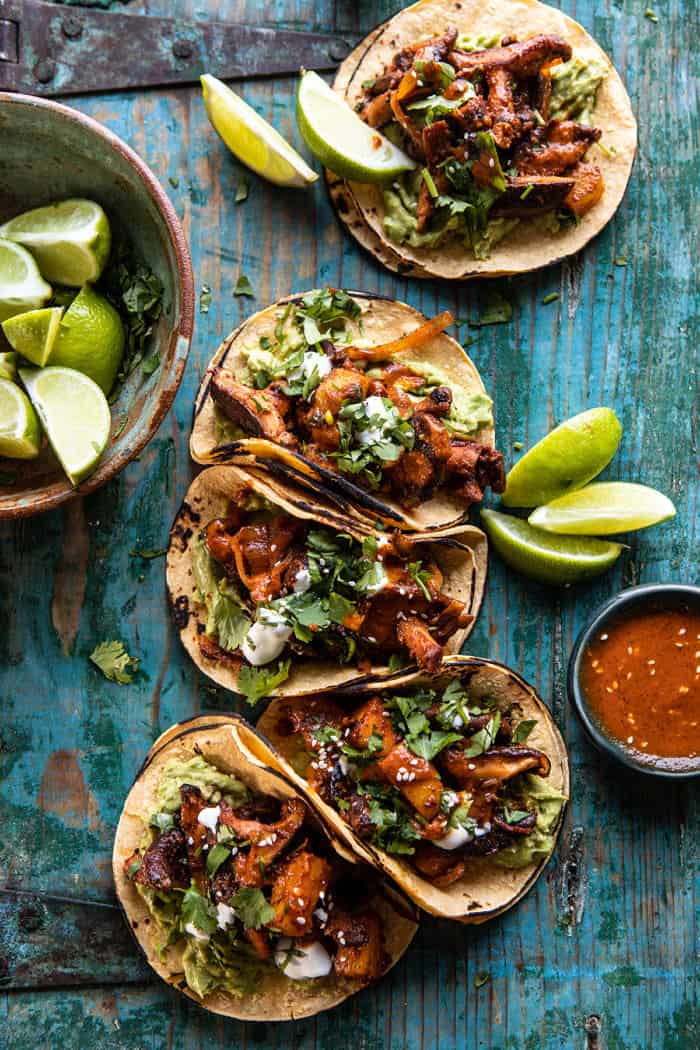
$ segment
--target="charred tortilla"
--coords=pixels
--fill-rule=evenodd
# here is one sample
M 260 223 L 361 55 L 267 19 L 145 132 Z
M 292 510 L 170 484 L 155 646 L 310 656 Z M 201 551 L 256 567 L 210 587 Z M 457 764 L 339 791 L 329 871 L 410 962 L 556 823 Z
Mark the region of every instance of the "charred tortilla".
M 461 855 L 452 842 L 439 850 L 429 843 L 426 869 L 434 874 L 422 874 L 414 865 L 415 858 L 383 849 L 350 828 L 353 819 L 365 819 L 347 794 L 345 814 L 321 797 L 322 788 L 314 789 L 306 780 L 310 770 L 307 745 L 298 730 L 290 734 L 289 712 L 294 701 L 275 700 L 265 709 L 255 734 L 243 726 L 239 734 L 246 749 L 260 761 L 286 773 L 346 844 L 389 876 L 420 907 L 436 915 L 469 923 L 480 923 L 508 909 L 524 895 L 543 871 L 558 835 L 569 790 L 568 761 L 565 746 L 550 713 L 535 692 L 518 674 L 494 662 L 459 655 L 447 661 L 441 674 L 432 678 L 396 675 L 368 695 L 385 701 L 392 696 L 402 696 L 419 687 L 443 690 L 452 683 L 461 683 L 469 695 L 469 704 L 489 703 L 491 719 L 495 711 L 509 712 L 511 743 L 505 746 L 489 744 L 483 757 L 470 758 L 475 771 L 463 775 L 476 777 L 483 761 L 499 760 L 536 775 L 521 788 L 517 776 L 504 786 L 510 790 L 533 791 L 533 784 L 541 786 L 542 798 L 549 798 L 547 837 L 538 841 L 543 850 L 533 851 L 531 861 L 516 867 L 498 862 L 499 852 L 479 857 L 480 842 L 491 847 L 494 835 L 504 836 L 505 847 L 496 843 L 499 850 L 516 848 L 519 842 L 527 841 L 521 833 L 532 834 L 531 804 L 513 803 L 497 817 L 502 825 L 504 812 L 513 826 L 509 831 L 492 825 L 488 834 L 472 822 L 471 835 L 462 835 L 471 844 L 463 847 L 463 872 L 454 867 Z M 449 744 L 442 757 L 435 758 L 447 794 L 457 793 L 452 768 L 443 763 L 462 760 L 457 744 Z M 422 761 L 415 753 L 399 767 L 397 786 L 407 794 L 414 767 L 420 781 Z M 341 706 L 349 711 L 364 710 L 366 720 L 368 700 L 349 696 Z M 332 739 L 332 714 L 324 716 L 323 740 Z M 525 743 L 518 743 L 517 726 L 523 723 L 530 730 Z M 391 757 L 384 759 L 380 744 L 376 742 L 373 761 L 392 763 Z M 483 788 L 472 785 L 472 812 Z M 350 728 L 347 736 L 341 731 L 340 742 L 358 743 Z M 417 826 L 421 828 L 436 817 L 431 810 Z M 378 774 L 370 768 L 366 775 L 372 783 Z M 484 716 L 476 715 L 482 736 Z M 316 758 L 317 763 L 329 764 L 328 757 Z M 512 855 L 500 853 L 509 863 Z M 336 700 L 326 696 L 320 702 Z M 470 733 L 470 745 L 477 739 Z M 473 818 L 462 817 L 466 825 Z M 445 885 L 445 872 L 451 881 Z
M 328 505 L 309 498 L 304 491 L 278 485 L 267 475 L 224 466 L 207 469 L 193 482 L 172 528 L 166 572 L 172 615 L 184 646 L 198 667 L 218 684 L 253 700 L 263 695 L 299 695 L 342 686 L 363 689 L 390 672 L 387 663 L 391 651 L 433 659 L 430 641 L 439 640 L 446 654 L 458 652 L 470 629 L 481 602 L 486 573 L 486 542 L 481 531 L 469 525 L 457 526 L 438 536 L 417 534 L 401 542 L 410 544 L 398 566 L 411 566 L 414 576 L 399 585 L 398 617 L 393 611 L 385 629 L 393 633 L 381 639 L 353 618 L 370 605 L 366 616 L 378 617 L 381 611 L 375 603 L 390 599 L 389 575 L 396 558 L 392 554 L 382 568 L 387 535 L 354 529 Z M 223 651 L 221 630 L 230 631 L 230 619 L 237 611 L 227 606 L 221 609 L 202 595 L 198 564 L 203 552 L 212 562 L 206 547 L 209 524 L 229 520 L 234 508 L 250 502 L 266 507 L 268 522 L 252 533 L 246 524 L 245 543 L 270 542 L 269 579 L 245 576 L 245 587 L 251 595 L 257 586 L 278 586 L 275 592 L 313 597 L 315 584 L 310 584 L 311 555 L 307 555 L 307 565 L 298 565 L 291 547 L 283 549 L 284 537 L 275 542 L 269 529 L 299 530 L 308 545 L 323 525 L 323 535 L 346 546 L 353 542 L 361 559 L 365 550 L 380 574 L 375 597 L 358 599 L 348 607 L 345 622 L 358 641 L 347 657 L 333 648 L 314 648 L 300 642 L 307 633 L 303 629 L 290 634 L 279 655 L 267 662 L 270 669 L 288 661 L 287 676 L 252 696 L 248 684 L 240 675 L 266 669 L 264 665 L 248 666 L 263 655 L 247 654 L 242 638 L 259 612 L 246 599 L 241 606 L 251 617 L 233 650 Z M 243 579 L 232 561 L 228 576 L 221 575 L 220 585 L 239 600 L 244 591 Z M 232 543 L 226 528 L 234 529 L 236 558 L 243 549 L 239 522 L 216 530 L 216 542 Z M 441 575 L 439 606 L 426 598 L 435 570 Z M 430 633 L 414 624 L 415 614 L 424 617 Z M 325 556 L 322 551 L 319 557 L 325 563 L 337 562 L 341 554 Z M 286 574 L 295 571 L 293 587 Z M 299 580 L 306 583 L 307 591 L 300 592 Z M 347 571 L 355 576 L 355 560 Z M 354 594 L 339 586 L 340 592 Z
M 595 40 L 577 22 L 555 9 L 536 0 L 419 0 L 373 31 L 340 66 L 334 86 L 352 108 L 365 106 L 369 85 L 378 84 L 397 53 L 444 34 L 452 27 L 478 41 L 513 40 L 522 43 L 538 36 L 558 39 L 584 61 L 596 63 L 607 72 L 595 95 L 595 104 L 590 121 L 602 133 L 598 144 L 593 140 L 585 155 L 585 164 L 598 170 L 605 190 L 599 200 L 574 223 L 566 223 L 557 232 L 548 220 L 546 233 L 539 220 L 527 219 L 527 210 L 541 190 L 535 179 L 523 183 L 524 189 L 517 194 L 521 206 L 518 224 L 493 245 L 487 257 L 478 258 L 455 238 L 431 247 L 412 246 L 389 237 L 384 225 L 387 209 L 381 186 L 343 182 L 329 174 L 329 190 L 340 219 L 359 243 L 393 271 L 413 276 L 458 279 L 473 276 L 509 275 L 540 268 L 577 252 L 608 223 L 619 205 L 628 182 L 636 148 L 636 124 L 627 93 L 619 75 Z
M 382 520 L 387 526 L 420 531 L 443 529 L 466 519 L 471 504 L 480 500 L 487 485 L 502 492 L 504 477 L 502 458 L 495 450 L 492 407 L 477 369 L 456 341 L 442 330 L 452 319 L 442 314 L 433 322 L 407 304 L 357 292 L 343 293 L 325 292 L 343 297 L 349 308 L 336 328 L 324 323 L 321 344 L 294 343 L 295 375 L 300 375 L 298 346 L 305 347 L 304 360 L 321 362 L 325 372 L 300 393 L 303 383 L 297 381 L 289 398 L 289 378 L 266 374 L 258 366 L 280 357 L 278 338 L 300 340 L 317 329 L 295 319 L 307 316 L 305 305 L 324 290 L 283 300 L 254 315 L 228 337 L 213 357 L 196 398 L 190 452 L 198 464 L 231 463 L 267 471 L 282 482 L 310 489 L 365 526 Z M 387 347 L 387 357 L 371 358 L 373 349 Z
M 239 784 L 252 804 L 259 801 L 282 807 L 282 812 L 301 814 L 295 822 L 304 821 L 285 847 L 291 857 L 299 858 L 313 852 L 304 834 L 307 824 L 314 843 L 320 843 L 326 871 L 335 865 L 332 840 L 309 811 L 305 811 L 297 792 L 285 778 L 250 761 L 237 745 L 233 730 L 242 721 L 235 716 L 200 717 L 173 727 L 153 746 L 127 797 L 116 833 L 113 855 L 113 871 L 118 898 L 131 929 L 151 966 L 166 982 L 211 1012 L 244 1020 L 287 1020 L 310 1016 L 337 1005 L 369 982 L 356 977 L 340 976 L 333 970 L 326 976 L 311 980 L 292 980 L 268 960 L 256 974 L 253 990 L 242 996 L 220 986 L 202 997 L 186 984 L 183 956 L 192 938 L 181 932 L 168 946 L 163 948 L 164 932 L 135 881 L 150 838 L 159 845 L 164 834 L 181 835 L 177 821 L 184 820 L 185 810 L 176 815 L 175 824 L 168 833 L 149 827 L 150 816 L 163 808 L 159 786 L 172 770 L 203 763 Z M 380 924 L 383 953 L 382 974 L 392 967 L 407 948 L 417 929 L 411 909 L 396 893 L 369 879 L 367 905 Z M 209 825 L 197 826 L 199 834 L 212 836 L 204 827 L 222 827 L 212 823 L 212 813 L 225 808 L 223 802 L 208 812 Z M 259 945 L 269 936 L 265 926 L 254 931 Z M 202 798 L 200 789 L 191 786 L 185 789 L 187 797 Z M 156 863 L 150 860 L 149 877 L 159 870 Z M 340 847 L 340 856 L 346 861 L 349 852 Z M 164 858 L 165 871 L 173 871 L 172 855 L 169 870 Z M 203 893 L 212 893 L 213 881 Z M 221 938 L 218 928 L 211 938 Z

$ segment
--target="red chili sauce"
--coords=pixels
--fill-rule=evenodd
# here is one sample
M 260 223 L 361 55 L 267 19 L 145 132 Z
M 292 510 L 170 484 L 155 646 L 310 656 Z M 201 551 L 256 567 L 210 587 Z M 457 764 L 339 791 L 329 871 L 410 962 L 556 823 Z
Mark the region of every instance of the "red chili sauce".
M 583 654 L 581 666 L 581 684 L 591 712 L 605 733 L 621 742 L 635 759 L 670 770 L 687 768 L 687 760 L 700 756 L 700 612 L 679 609 L 659 611 L 633 611 L 597 632 Z

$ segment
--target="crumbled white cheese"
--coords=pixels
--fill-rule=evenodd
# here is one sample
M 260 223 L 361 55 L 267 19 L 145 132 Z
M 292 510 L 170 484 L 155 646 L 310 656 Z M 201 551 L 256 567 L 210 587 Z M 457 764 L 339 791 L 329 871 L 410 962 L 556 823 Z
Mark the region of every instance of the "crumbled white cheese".
M 234 909 L 224 903 L 217 903 L 216 908 L 218 929 L 226 930 L 233 922 L 235 917 Z
M 292 980 L 306 980 L 326 976 L 332 970 L 332 959 L 324 947 L 318 942 L 298 946 L 291 938 L 281 938 L 278 943 L 274 955 L 275 964 Z
M 195 940 L 203 942 L 208 942 L 210 939 L 209 935 L 200 930 L 192 923 L 187 923 L 184 928 L 186 933 L 193 937 Z
M 292 633 L 292 629 L 275 609 L 260 609 L 260 618 L 252 624 L 242 644 L 241 649 L 246 660 L 254 666 L 262 666 L 277 658 L 283 651 Z
M 215 834 L 222 807 L 218 806 L 202 808 L 198 815 L 198 822 Z
M 308 351 L 304 353 L 302 362 L 299 366 L 290 372 L 288 378 L 291 380 L 298 380 L 302 379 L 307 380 L 316 372 L 320 379 L 328 375 L 332 368 L 332 363 L 327 355 L 314 351 Z

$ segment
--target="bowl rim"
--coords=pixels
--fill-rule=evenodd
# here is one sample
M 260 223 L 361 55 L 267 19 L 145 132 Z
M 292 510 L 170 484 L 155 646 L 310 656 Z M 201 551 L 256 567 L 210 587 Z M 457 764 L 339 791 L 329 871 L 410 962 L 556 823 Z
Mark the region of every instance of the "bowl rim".
M 180 315 L 170 337 L 171 351 L 167 368 L 162 372 L 158 398 L 155 407 L 126 449 L 103 462 L 85 481 L 76 487 L 71 487 L 62 477 L 33 494 L 23 496 L 14 503 L 0 503 L 0 520 L 20 518 L 48 511 L 76 498 L 84 496 L 100 487 L 123 470 L 153 438 L 174 400 L 184 373 L 193 333 L 195 313 L 194 277 L 189 246 L 180 220 L 166 192 L 150 166 L 128 145 L 105 125 L 76 109 L 53 100 L 24 94 L 0 91 L 0 106 L 10 105 L 27 106 L 47 109 L 72 122 L 81 125 L 122 156 L 140 178 L 157 210 L 164 220 L 169 240 L 176 260 Z
M 588 619 L 576 638 L 569 659 L 567 673 L 567 690 L 570 701 L 588 737 L 597 748 L 636 772 L 669 780 L 686 780 L 700 776 L 700 759 L 691 760 L 696 763 L 693 768 L 676 771 L 661 768 L 635 760 L 615 739 L 604 732 L 590 712 L 580 680 L 580 665 L 583 652 L 593 634 L 622 611 L 639 604 L 644 604 L 655 595 L 681 597 L 686 596 L 700 607 L 700 585 L 677 583 L 646 583 L 627 588 L 598 606 Z

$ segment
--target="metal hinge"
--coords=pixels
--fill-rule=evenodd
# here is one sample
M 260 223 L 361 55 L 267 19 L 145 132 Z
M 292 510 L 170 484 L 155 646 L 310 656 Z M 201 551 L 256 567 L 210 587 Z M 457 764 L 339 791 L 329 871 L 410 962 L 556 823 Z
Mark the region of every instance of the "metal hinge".
M 353 42 L 341 36 L 218 22 L 201 22 L 73 7 L 69 9 L 39 0 L 0 0 L 0 89 L 50 96 L 194 83 L 204 71 L 226 80 L 297 73 L 300 67 L 318 70 L 331 70 L 350 52 Z

